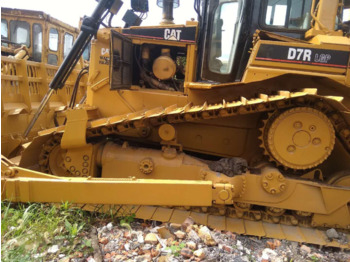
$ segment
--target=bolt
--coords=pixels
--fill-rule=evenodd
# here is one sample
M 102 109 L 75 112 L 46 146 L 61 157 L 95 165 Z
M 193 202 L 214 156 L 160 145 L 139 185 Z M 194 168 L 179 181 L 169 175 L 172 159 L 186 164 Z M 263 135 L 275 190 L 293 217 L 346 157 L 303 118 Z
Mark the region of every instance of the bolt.
M 65 159 L 66 162 L 71 162 L 71 159 L 68 155 Z
M 87 174 L 88 173 L 88 169 L 87 168 L 83 168 L 82 172 L 83 174 Z
M 280 181 L 284 181 L 285 179 L 283 175 L 281 174 L 278 175 L 278 180 Z
M 14 175 L 14 173 L 12 169 L 7 169 L 9 170 L 6 170 L 4 174 L 5 174 L 5 176 L 9 177 L 13 177 Z
M 78 176 L 80 176 L 80 171 L 76 170 L 78 171 L 75 171 L 75 175 Z
M 270 192 L 272 194 L 276 194 L 276 189 L 271 189 Z
M 89 163 L 87 162 L 83 162 L 82 166 L 84 167 L 88 167 Z
M 321 143 L 321 139 L 319 138 L 315 138 L 312 140 L 312 144 L 315 145 L 319 145 Z
M 88 155 L 84 155 L 83 158 L 84 161 L 88 161 L 89 160 L 89 156 Z
M 281 184 L 279 188 L 280 188 L 280 191 L 284 191 L 286 189 L 286 185 L 285 184 Z
M 309 128 L 310 131 L 315 131 L 316 130 L 316 126 L 314 125 L 310 125 Z
M 75 171 L 75 167 L 74 166 L 70 166 L 70 168 L 69 168 L 71 172 L 74 172 Z
M 142 129 L 141 131 L 141 135 L 145 137 L 146 136 L 148 135 L 148 130 L 146 129 Z
M 270 173 L 266 175 L 266 178 L 270 180 L 274 179 L 273 178 L 273 174 L 271 173 Z
M 293 126 L 295 129 L 299 129 L 302 128 L 302 123 L 299 121 L 295 122 L 294 122 Z
M 295 151 L 296 149 L 297 148 L 293 145 L 289 145 L 287 148 L 287 151 L 291 153 Z
M 220 199 L 220 200 L 224 201 L 228 200 L 230 195 L 228 191 L 226 190 L 221 190 L 218 195 Z
M 263 182 L 263 187 L 266 187 L 264 188 L 268 187 L 268 183 L 267 182 Z

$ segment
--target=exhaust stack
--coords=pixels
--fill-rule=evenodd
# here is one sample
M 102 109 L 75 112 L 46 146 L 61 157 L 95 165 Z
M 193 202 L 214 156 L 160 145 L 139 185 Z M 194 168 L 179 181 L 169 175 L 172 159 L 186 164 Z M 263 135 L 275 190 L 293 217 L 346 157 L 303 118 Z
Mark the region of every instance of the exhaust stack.
M 179 7 L 180 3 L 178 2 L 181 0 L 157 0 L 157 5 L 162 8 L 163 8 L 163 18 L 160 24 L 166 25 L 167 24 L 174 24 L 173 19 L 174 21 L 173 14 L 173 9 Z

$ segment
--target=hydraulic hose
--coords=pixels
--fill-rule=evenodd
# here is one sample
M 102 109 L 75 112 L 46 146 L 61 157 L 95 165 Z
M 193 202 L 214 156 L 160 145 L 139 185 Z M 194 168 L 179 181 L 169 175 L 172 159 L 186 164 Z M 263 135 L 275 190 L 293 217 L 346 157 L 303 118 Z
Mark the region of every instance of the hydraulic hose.
M 114 2 L 114 0 L 100 0 L 96 8 L 90 17 L 84 17 L 81 28 L 81 31 L 72 48 L 60 66 L 52 81 L 49 85 L 49 89 L 42 101 L 39 107 L 28 126 L 24 133 L 24 137 L 26 138 L 39 117 L 54 91 L 63 87 L 68 77 L 76 65 L 80 58 L 85 48 L 91 40 L 93 36 L 97 33 L 99 27 L 103 19 L 108 13 Z

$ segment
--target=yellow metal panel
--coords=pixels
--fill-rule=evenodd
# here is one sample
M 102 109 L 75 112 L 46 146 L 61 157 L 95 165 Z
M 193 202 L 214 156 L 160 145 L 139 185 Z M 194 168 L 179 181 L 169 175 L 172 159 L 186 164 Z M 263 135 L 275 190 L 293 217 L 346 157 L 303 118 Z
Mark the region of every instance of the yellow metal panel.
M 166 208 L 158 207 L 152 217 L 152 219 L 158 221 L 162 221 L 166 222 L 169 221 L 172 215 L 174 210 L 169 208 Z
M 266 236 L 266 233 L 264 229 L 263 224 L 261 221 L 252 221 L 246 220 L 244 221 L 245 225 L 245 234 L 248 235 L 253 235 L 263 237 L 261 236 Z
M 190 211 L 182 210 L 174 210 L 173 214 L 170 221 L 171 222 L 175 223 L 179 223 L 180 224 L 184 222 L 186 218 L 190 216 Z
M 68 110 L 67 113 L 67 123 L 65 127 L 65 131 L 61 142 L 61 147 L 65 149 L 70 148 L 76 148 L 87 145 L 86 144 L 86 129 L 87 125 L 88 117 L 87 113 L 85 109 L 77 109 L 73 110 Z
M 224 216 L 219 216 L 209 215 L 208 217 L 208 221 L 207 225 L 212 228 L 213 228 L 220 230 L 226 230 L 226 217 Z
M 229 232 L 230 231 L 240 234 L 245 234 L 246 230 L 245 231 L 244 220 L 236 218 L 227 218 L 226 223 L 226 228 Z
M 197 224 L 207 225 L 208 223 L 208 215 L 207 213 L 191 212 L 190 216 L 192 217 Z
M 189 181 L 167 180 L 151 180 L 113 179 L 94 179 L 74 178 L 62 179 L 24 178 L 19 179 L 6 179 L 6 194 L 7 198 L 16 197 L 18 201 L 27 202 L 57 202 L 68 201 L 74 203 L 103 204 L 149 205 L 170 205 L 207 206 L 211 205 L 212 183 L 208 181 Z M 180 214 L 172 214 L 176 217 Z M 186 212 L 188 216 L 190 212 Z
M 292 241 L 301 242 L 305 242 L 306 240 L 304 236 L 299 228 L 294 226 L 281 225 L 281 226 L 283 230 L 284 234 L 288 240 Z
M 285 239 L 285 236 L 282 229 L 280 224 L 276 224 L 262 222 L 264 230 L 266 233 L 266 237 L 272 238 Z
M 322 246 L 327 244 L 326 241 L 327 241 L 326 238 L 325 234 L 321 233 L 319 230 L 312 228 L 307 228 L 301 227 L 298 229 L 300 229 L 308 244 L 309 243 L 310 243 Z

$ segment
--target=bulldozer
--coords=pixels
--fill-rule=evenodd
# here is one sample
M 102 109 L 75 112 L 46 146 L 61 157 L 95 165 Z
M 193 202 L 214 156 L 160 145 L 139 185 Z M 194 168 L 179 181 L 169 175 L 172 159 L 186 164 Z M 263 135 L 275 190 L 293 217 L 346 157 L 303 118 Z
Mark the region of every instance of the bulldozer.
M 50 87 L 23 135 L 27 136 L 53 93 L 62 87 L 85 47 L 91 41 L 90 65 L 85 103 L 68 110 L 63 125 L 41 131 L 31 142 L 24 145 L 20 155 L 14 160 L 2 157 L 2 198 L 15 202 L 70 202 L 90 210 L 131 210 L 137 218 L 179 223 L 190 215 L 197 223 L 242 234 L 276 238 L 348 249 L 350 237 L 350 85 L 349 57 L 350 51 L 349 26 L 343 19 L 350 6 L 350 1 L 335 0 L 276 1 L 272 0 L 194 0 L 194 8 L 199 18 L 182 25 L 174 25 L 173 8 L 179 6 L 179 0 L 160 0 L 156 3 L 163 8 L 163 20 L 159 26 L 139 26 L 148 8 L 147 1 L 131 1 L 131 8 L 124 16 L 125 27 L 113 27 L 103 21 L 111 21 L 122 5 L 121 0 L 100 0 L 92 15 L 84 18 L 79 36 L 51 82 Z M 328 239 L 326 229 L 334 228 L 343 235 L 343 239 Z
M 62 22 L 41 11 L 5 8 L 1 7 L 1 14 L 1 114 L 1 153 L 7 157 L 15 157 L 20 150 L 22 144 L 28 142 L 41 130 L 57 126 L 64 121 L 65 109 L 69 106 L 75 84 L 77 87 L 77 103 L 83 98 L 86 92 L 86 70 L 82 70 L 85 76 L 79 77 L 81 69 L 88 65 L 88 51 L 84 54 L 62 89 L 56 91 L 34 127 L 25 141 L 22 136 L 25 129 L 49 87 L 49 83 L 55 74 L 63 60 L 67 55 L 79 33 L 78 29 Z

